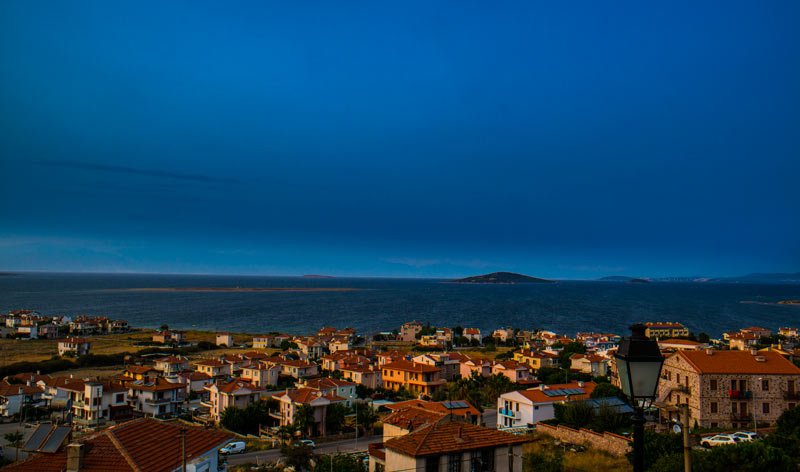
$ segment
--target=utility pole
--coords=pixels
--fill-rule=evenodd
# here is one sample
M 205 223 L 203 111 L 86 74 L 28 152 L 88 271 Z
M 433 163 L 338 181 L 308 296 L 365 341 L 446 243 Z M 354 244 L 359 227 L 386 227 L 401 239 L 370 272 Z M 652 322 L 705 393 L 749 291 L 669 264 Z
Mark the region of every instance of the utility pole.
M 682 431 L 684 456 L 684 472 L 692 472 L 692 466 L 691 449 L 689 437 L 689 412 L 688 403 L 684 403 L 680 405 L 681 417 L 681 421 L 683 425 Z

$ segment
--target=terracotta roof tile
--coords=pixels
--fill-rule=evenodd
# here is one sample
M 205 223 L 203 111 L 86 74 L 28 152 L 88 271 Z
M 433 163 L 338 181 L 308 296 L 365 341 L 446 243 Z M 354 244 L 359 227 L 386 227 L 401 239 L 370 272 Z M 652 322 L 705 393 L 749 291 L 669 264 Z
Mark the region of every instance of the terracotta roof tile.
M 693 366 L 698 373 L 707 374 L 711 373 L 718 374 L 769 374 L 784 375 L 789 374 L 800 375 L 800 369 L 777 352 L 763 351 L 754 356 L 748 351 L 715 351 L 710 355 L 703 350 L 693 350 L 691 351 L 678 351 L 675 355 L 680 356 Z
M 416 363 L 409 361 L 402 360 L 398 360 L 391 363 L 383 365 L 383 368 L 386 369 L 411 372 L 424 373 L 440 372 L 440 369 L 426 364 Z
M 385 442 L 385 447 L 409 456 L 416 457 L 466 451 L 478 449 L 526 443 L 532 441 L 530 437 L 515 435 L 497 430 L 474 425 L 462 422 L 441 422 L 426 426 L 419 430 L 403 436 L 391 439 Z

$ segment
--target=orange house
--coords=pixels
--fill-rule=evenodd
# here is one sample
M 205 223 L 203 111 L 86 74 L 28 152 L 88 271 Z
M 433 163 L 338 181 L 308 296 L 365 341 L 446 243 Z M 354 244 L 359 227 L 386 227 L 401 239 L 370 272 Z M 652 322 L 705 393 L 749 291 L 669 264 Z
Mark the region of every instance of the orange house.
M 429 395 L 435 392 L 439 388 L 446 384 L 446 380 L 440 378 L 440 369 L 436 367 L 425 364 L 421 364 L 403 360 L 400 360 L 383 365 L 382 370 L 384 388 L 396 391 L 403 388 L 413 393 Z

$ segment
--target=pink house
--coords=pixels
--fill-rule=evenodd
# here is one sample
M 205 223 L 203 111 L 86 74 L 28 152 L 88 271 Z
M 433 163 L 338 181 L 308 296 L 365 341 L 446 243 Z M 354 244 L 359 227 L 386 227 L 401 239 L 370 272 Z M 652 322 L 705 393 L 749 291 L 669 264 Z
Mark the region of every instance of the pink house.
M 510 379 L 511 381 L 516 383 L 529 380 L 531 379 L 530 371 L 527 365 L 521 363 L 513 360 L 509 360 L 495 363 L 492 369 L 492 375 L 503 375 Z

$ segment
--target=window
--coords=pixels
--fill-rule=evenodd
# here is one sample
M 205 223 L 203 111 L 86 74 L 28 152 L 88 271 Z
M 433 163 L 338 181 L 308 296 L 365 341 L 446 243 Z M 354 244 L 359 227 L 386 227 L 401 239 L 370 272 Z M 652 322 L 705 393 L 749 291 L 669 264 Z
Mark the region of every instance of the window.
M 539 406 L 537 405 L 538 406 L 534 406 L 534 410 L 539 410 Z
M 710 390 L 717 390 L 718 387 L 716 379 L 711 379 L 710 382 Z
M 763 414 L 769 414 L 770 412 L 770 404 L 766 402 L 762 404 L 762 410 Z
M 711 402 L 710 405 L 710 412 L 713 413 L 717 413 L 718 411 L 718 406 L 717 402 Z
M 123 393 L 119 393 L 117 394 L 116 395 L 116 399 L 115 401 L 116 403 L 120 403 L 124 402 L 124 395 Z
M 480 451 L 475 450 L 470 453 L 470 472 L 481 472 L 481 464 Z
M 731 380 L 731 390 L 737 390 L 737 384 L 736 380 Z
M 519 409 L 520 405 L 517 401 L 516 406 L 516 411 L 519 412 Z
M 768 391 L 769 389 L 769 380 L 767 379 L 762 379 L 761 387 L 763 391 Z
M 425 461 L 425 472 L 439 472 L 439 466 L 440 456 L 435 456 L 433 457 L 427 457 Z
M 447 472 L 461 472 L 461 454 L 457 453 L 451 453 L 448 457 L 448 465 Z

